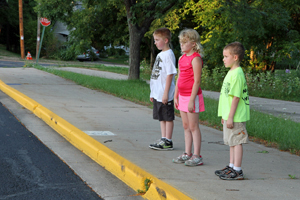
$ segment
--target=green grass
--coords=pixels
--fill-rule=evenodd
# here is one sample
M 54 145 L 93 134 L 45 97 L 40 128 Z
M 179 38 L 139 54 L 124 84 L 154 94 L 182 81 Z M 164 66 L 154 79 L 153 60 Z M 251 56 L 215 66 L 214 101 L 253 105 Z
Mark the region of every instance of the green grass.
M 250 113 L 251 119 L 247 123 L 247 129 L 249 136 L 259 139 L 264 140 L 264 144 L 268 146 L 275 146 L 279 148 L 280 150 L 289 151 L 292 153 L 299 153 L 300 149 L 300 136 L 299 132 L 300 128 L 300 123 L 295 122 L 291 120 L 282 118 L 267 114 L 251 109 Z M 219 129 L 222 127 L 220 123 L 221 119 L 217 117 L 218 101 L 214 99 L 204 98 L 206 111 L 200 114 L 200 120 L 207 121 L 209 125 Z
M 48 72 L 66 79 L 74 81 L 75 83 L 91 89 L 93 89 L 108 93 L 118 97 L 138 103 L 145 105 L 150 106 L 149 96 L 150 92 L 149 84 L 144 81 L 140 80 L 114 80 L 108 79 L 92 76 L 79 74 L 77 73 L 64 71 L 60 70 L 56 70 L 52 68 L 36 67 L 38 69 Z
M 19 54 L 8 51 L 6 49 L 5 45 L 0 44 L 0 58 L 4 56 L 11 57 L 17 57 L 15 58 L 20 57 L 22 56 Z
M 74 67 L 81 68 L 92 69 L 96 70 L 103 71 L 111 72 L 126 75 L 128 75 L 129 72 L 129 68 L 125 67 L 118 67 L 106 66 L 102 64 L 97 65 L 93 65 L 85 66 L 78 64 L 79 65 L 75 64 L 77 65 L 61 65 L 58 67 Z M 140 76 L 141 79 L 144 80 L 149 80 L 150 78 L 150 73 L 141 73 Z
M 101 58 L 101 61 L 112 63 L 116 64 L 129 65 L 129 58 L 127 57 L 110 57 L 106 58 Z
M 67 68 L 68 67 L 72 67 L 83 68 L 92 69 L 102 71 L 106 71 L 120 74 L 127 75 L 128 75 L 128 68 L 124 67 L 116 67 L 106 66 L 102 64 L 96 65 L 85 66 L 81 65 L 77 64 L 79 65 L 67 65 Z M 66 66 L 62 65 L 63 66 L 58 66 L 61 67 L 66 67 Z
M 300 123 L 295 122 L 291 120 L 287 120 L 283 118 L 273 116 L 273 115 L 262 113 L 258 111 L 251 110 L 251 120 L 247 124 L 247 131 L 251 133 L 251 136 L 265 140 L 270 142 L 274 142 L 278 144 L 278 148 L 282 150 L 287 150 L 291 151 L 300 150 L 300 136 L 299 132 L 300 128 Z
M 274 146 L 273 144 L 281 150 L 288 151 L 299 155 L 300 149 L 300 136 L 299 132 L 300 128 L 300 123 L 298 123 L 268 114 L 262 113 L 251 109 L 251 120 L 247 122 L 247 129 L 249 136 L 266 141 L 264 143 L 268 146 Z M 149 107 L 153 106 L 149 100 L 150 88 L 146 81 L 136 80 L 113 80 L 97 77 L 85 75 L 64 71 L 41 67 L 35 67 L 37 68 L 75 82 L 80 85 L 93 89 L 108 93 L 118 97 L 132 101 Z M 218 101 L 214 99 L 204 98 L 206 111 L 200 114 L 200 120 L 202 124 L 211 126 L 220 130 L 222 129 L 221 120 L 217 115 Z

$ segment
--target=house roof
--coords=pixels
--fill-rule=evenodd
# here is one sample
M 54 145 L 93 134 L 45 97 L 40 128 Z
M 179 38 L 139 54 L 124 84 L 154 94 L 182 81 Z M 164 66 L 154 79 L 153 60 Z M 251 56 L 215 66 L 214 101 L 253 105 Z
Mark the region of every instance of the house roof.
M 59 34 L 68 36 L 69 35 L 69 31 L 65 30 L 67 31 L 61 31 L 57 33 Z

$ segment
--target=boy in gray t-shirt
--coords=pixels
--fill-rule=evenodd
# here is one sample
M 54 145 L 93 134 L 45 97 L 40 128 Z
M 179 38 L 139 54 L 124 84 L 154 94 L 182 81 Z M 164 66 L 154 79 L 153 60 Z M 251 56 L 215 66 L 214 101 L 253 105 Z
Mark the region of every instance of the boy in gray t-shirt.
M 175 66 L 176 60 L 173 52 L 169 46 L 171 38 L 171 33 L 169 29 L 165 28 L 161 28 L 154 31 L 153 35 L 156 47 L 162 51 L 157 55 L 155 63 L 153 67 L 152 73 L 150 81 L 150 101 L 153 102 L 153 119 L 160 121 L 161 133 L 161 138 L 158 142 L 149 145 L 149 148 L 157 150 L 173 150 L 173 146 L 172 137 L 175 117 L 174 112 L 174 101 L 173 101 L 175 89 L 175 76 L 177 73 Z

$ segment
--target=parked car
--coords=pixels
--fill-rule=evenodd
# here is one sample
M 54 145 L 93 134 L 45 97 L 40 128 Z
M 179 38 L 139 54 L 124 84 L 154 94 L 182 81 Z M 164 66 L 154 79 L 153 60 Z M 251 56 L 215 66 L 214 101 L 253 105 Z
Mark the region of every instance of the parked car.
M 99 59 L 99 50 L 98 50 L 93 47 L 90 48 L 92 49 L 89 49 L 84 53 L 80 55 L 78 55 L 76 59 L 82 62 L 83 61 L 91 60 L 95 60 Z

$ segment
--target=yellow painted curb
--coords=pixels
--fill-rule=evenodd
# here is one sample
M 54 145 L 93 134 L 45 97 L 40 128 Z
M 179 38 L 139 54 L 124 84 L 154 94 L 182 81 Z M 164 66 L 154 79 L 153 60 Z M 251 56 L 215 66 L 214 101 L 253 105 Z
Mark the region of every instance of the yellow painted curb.
M 140 190 L 144 192 L 146 188 L 145 183 L 145 179 L 151 182 L 150 186 L 147 192 L 142 197 L 146 199 L 157 200 L 161 199 L 164 200 L 188 200 L 192 199 L 173 187 L 155 177 L 129 161 L 108 148 L 65 120 L 17 90 L 7 85 L 0 80 L 0 89 L 9 96 L 15 100 L 20 104 L 35 114 L 66 139 L 73 145 L 90 157 L 92 159 L 123 181 L 135 191 Z

